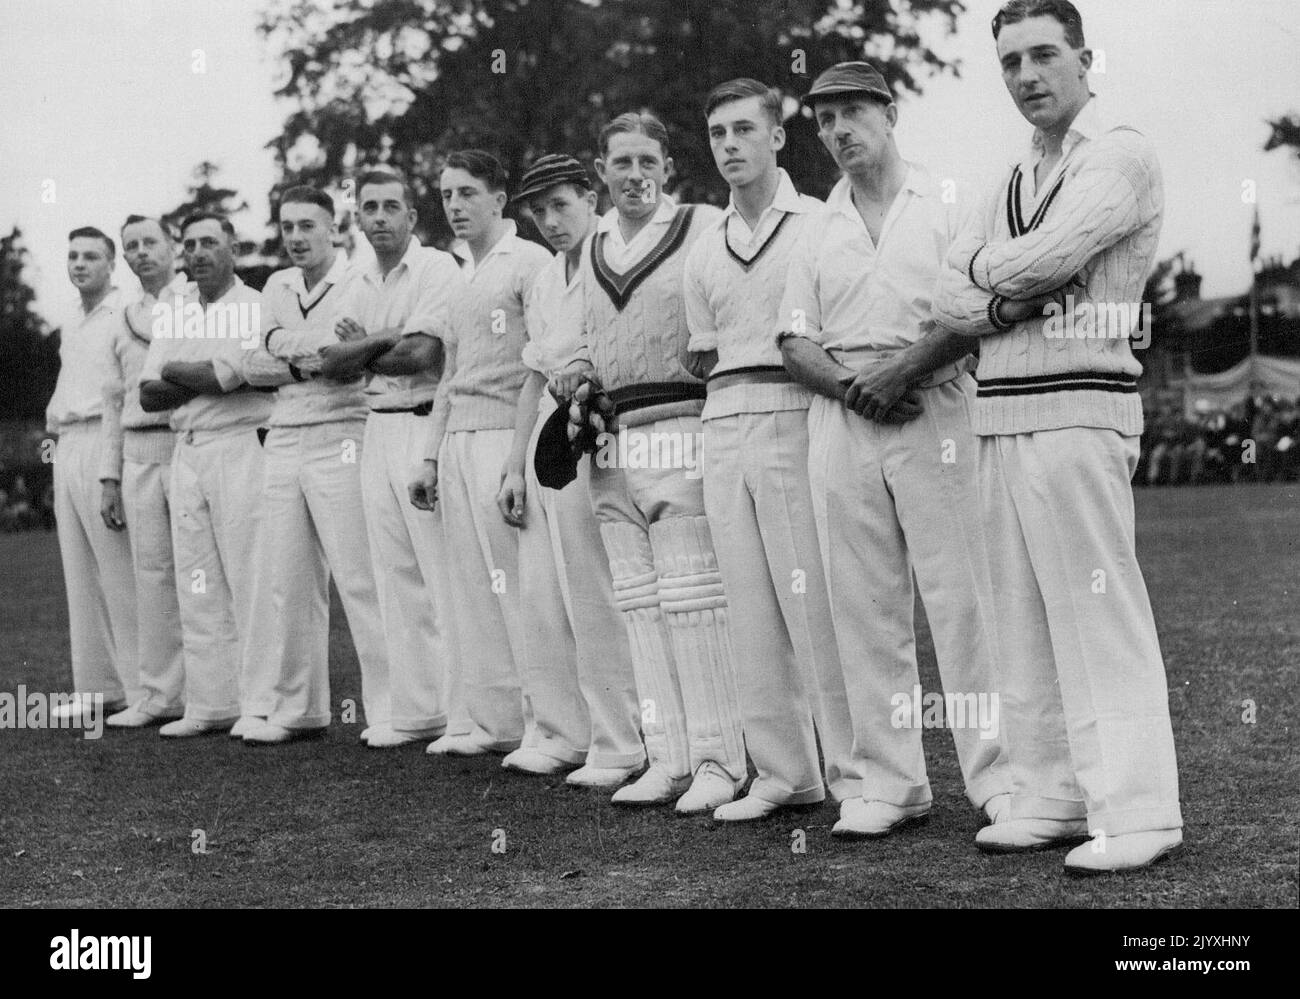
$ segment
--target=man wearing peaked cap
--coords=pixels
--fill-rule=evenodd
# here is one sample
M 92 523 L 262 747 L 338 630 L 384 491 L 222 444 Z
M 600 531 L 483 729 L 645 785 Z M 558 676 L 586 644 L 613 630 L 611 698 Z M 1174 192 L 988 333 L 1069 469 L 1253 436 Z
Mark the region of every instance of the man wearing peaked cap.
M 590 500 L 590 457 L 574 458 L 566 433 L 566 413 L 545 390 L 546 378 L 574 351 L 581 321 L 582 289 L 578 273 L 585 240 L 596 224 L 595 197 L 587 171 L 572 157 L 552 154 L 538 159 L 523 177 L 514 203 L 524 205 L 556 254 L 538 274 L 525 305 L 527 342 L 521 356 L 529 371 L 518 401 L 513 445 L 497 500 L 506 522 L 519 527 L 519 573 L 524 624 L 533 656 L 520 666 L 520 683 L 533 712 L 533 725 L 520 749 L 505 758 L 506 767 L 545 775 L 582 763 L 566 780 L 572 786 L 616 787 L 642 768 L 646 756 L 640 739 L 638 706 L 627 638 L 616 606 L 608 563 Z M 560 416 L 548 424 L 558 431 L 558 456 L 569 468 L 564 488 L 545 488 L 539 480 L 539 439 L 552 413 Z
M 975 510 L 975 444 L 968 415 L 973 386 L 965 347 L 949 342 L 934 350 L 930 302 L 947 247 L 958 234 L 961 203 L 947 204 L 932 176 L 900 156 L 893 133 L 899 112 L 881 75 L 867 63 L 842 63 L 820 75 L 804 100 L 812 107 L 821 140 L 845 174 L 831 192 L 820 218 L 793 252 L 777 329 L 786 365 L 795 378 L 817 391 L 808 416 L 810 480 L 862 777 L 861 796 L 844 800 L 835 835 L 876 838 L 926 816 L 932 802 L 916 712 L 900 713 L 899 706 L 919 698 L 913 622 L 913 569 L 931 624 L 943 686 L 950 694 L 992 694 L 991 625 L 987 616 L 989 581 L 987 557 Z M 996 728 L 977 729 L 974 718 L 952 729 L 969 799 L 994 817 L 1007 799 Z

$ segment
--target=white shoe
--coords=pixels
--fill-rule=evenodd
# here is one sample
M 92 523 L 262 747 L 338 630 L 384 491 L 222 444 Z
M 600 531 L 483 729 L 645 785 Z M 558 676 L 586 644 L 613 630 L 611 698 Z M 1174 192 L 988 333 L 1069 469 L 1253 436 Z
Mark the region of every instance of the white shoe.
M 1088 829 L 1086 819 L 1060 820 L 1040 818 L 1018 818 L 1003 820 L 978 830 L 975 839 L 976 847 L 986 853 L 1008 853 L 1029 852 L 1054 848 L 1088 837 Z
M 276 745 L 319 738 L 325 734 L 326 726 L 306 728 L 289 728 L 272 724 L 268 722 L 263 722 L 243 736 L 244 743 L 251 746 Z
M 1010 818 L 1011 797 L 1010 793 L 1003 793 L 991 797 L 983 806 L 984 813 L 992 825 L 1000 821 L 1004 821 Z
M 1116 835 L 1104 838 L 1099 837 L 1075 848 L 1065 857 L 1064 865 L 1068 874 L 1089 875 L 1138 869 L 1149 866 L 1177 849 L 1183 841 L 1181 830 L 1159 830 Z
M 433 755 L 470 756 L 485 755 L 489 750 L 489 745 L 486 741 L 486 737 L 475 732 L 461 735 L 444 735 L 434 741 L 427 747 L 426 752 Z
M 782 808 L 781 804 L 750 794 L 720 806 L 713 812 L 712 819 L 717 822 L 743 822 L 760 820 L 770 816 Z
M 180 716 L 175 714 L 163 715 L 154 715 L 145 710 L 145 702 L 141 701 L 106 718 L 104 724 L 109 727 L 120 728 L 139 728 L 163 724 Z
M 371 735 L 377 726 L 368 726 L 363 729 L 359 735 L 359 740 L 364 744 L 368 744 Z
M 531 748 L 519 748 L 506 755 L 502 761 L 503 768 L 534 775 L 553 775 L 573 768 L 571 764 Z
M 663 764 L 653 763 L 637 780 L 618 789 L 611 797 L 611 804 L 635 807 L 668 803 L 673 801 L 689 788 L 691 781 L 689 777 L 674 778 L 670 776 Z
M 258 728 L 267 722 L 267 718 L 262 716 L 242 715 L 231 728 L 229 732 L 230 737 L 235 738 L 242 738 L 248 733 Z
M 642 769 L 640 765 L 629 768 L 601 768 L 585 765 L 567 775 L 565 780 L 566 784 L 576 787 L 599 789 L 617 788 L 624 784 Z
M 886 836 L 909 824 L 925 821 L 928 817 L 931 805 L 898 806 L 878 800 L 866 800 L 860 797 L 846 799 L 841 805 L 841 816 L 832 829 L 832 836 L 847 838 L 878 838 Z
M 50 722 L 80 722 L 84 714 L 95 710 L 93 695 L 81 694 L 75 696 L 72 700 L 53 709 L 49 713 Z M 121 713 L 128 707 L 125 701 L 104 702 L 101 709 L 101 716 L 111 714 Z
M 680 816 L 710 812 L 734 800 L 743 782 L 734 778 L 718 763 L 706 759 L 697 769 L 690 787 L 677 801 L 675 810 Z
M 184 717 L 162 726 L 159 730 L 159 735 L 166 738 L 190 738 L 208 734 L 227 731 L 237 720 L 232 718 L 228 719 L 208 720 Z
M 397 729 L 387 725 L 376 725 L 367 729 L 368 735 L 365 740 L 367 745 L 373 749 L 381 749 L 394 748 L 429 739 L 441 735 L 441 730 L 411 730 Z

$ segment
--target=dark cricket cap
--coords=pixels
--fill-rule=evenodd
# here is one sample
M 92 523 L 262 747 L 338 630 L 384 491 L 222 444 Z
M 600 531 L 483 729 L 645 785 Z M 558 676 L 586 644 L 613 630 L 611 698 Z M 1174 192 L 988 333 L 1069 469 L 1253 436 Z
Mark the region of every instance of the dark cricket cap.
M 841 62 L 826 70 L 815 79 L 811 89 L 802 99 L 802 103 L 810 108 L 816 99 L 859 93 L 869 94 L 891 104 L 894 100 L 893 94 L 881 73 L 872 65 L 864 61 Z
M 587 171 L 574 157 L 560 154 L 550 154 L 537 159 L 521 178 L 519 189 L 512 200 L 516 202 L 521 202 L 560 184 L 572 183 L 584 189 L 592 189 L 592 184 Z

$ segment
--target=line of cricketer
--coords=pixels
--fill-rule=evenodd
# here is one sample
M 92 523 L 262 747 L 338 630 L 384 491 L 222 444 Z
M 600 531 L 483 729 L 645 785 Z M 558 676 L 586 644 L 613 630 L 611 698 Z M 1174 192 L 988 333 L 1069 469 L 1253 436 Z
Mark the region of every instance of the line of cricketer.
M 225 731 L 256 746 L 320 735 L 329 723 L 328 582 L 335 581 L 360 662 L 365 744 L 378 749 L 431 739 L 430 754 L 504 753 L 504 767 L 614 791 L 612 801 L 742 822 L 832 797 L 841 804 L 835 835 L 879 838 L 927 817 L 932 804 L 919 727 L 896 723 L 899 692 L 919 691 L 912 613 L 916 576 L 947 692 L 1000 695 L 998 738 L 969 725 L 952 730 L 968 799 L 988 817 L 975 842 L 985 852 L 1019 852 L 1073 844 L 1065 869 L 1085 873 L 1143 867 L 1179 846 L 1182 826 L 1163 662 L 1135 551 L 1131 487 L 1142 416 L 1129 340 L 1045 338 L 1042 311 L 1066 292 L 1093 303 L 1136 300 L 1154 253 L 1163 209 L 1159 165 L 1143 135 L 1100 123 L 1079 12 L 1066 0 L 1011 0 L 992 26 L 1007 88 L 1035 134 L 1026 154 L 984 199 L 952 198 L 894 142 L 898 110 L 883 76 L 864 61 L 832 66 L 802 99 L 843 176 L 824 203 L 797 192 L 776 158 L 785 141 L 779 94 L 749 78 L 716 86 L 705 105 L 711 152 L 732 193 L 726 209 L 676 203 L 663 189 L 672 169 L 667 130 L 650 113 L 624 113 L 604 127 L 595 168 L 614 205 L 601 217 L 587 169 L 564 154 L 537 159 L 513 192 L 556 254 L 518 236 L 501 164 L 482 150 L 450 154 L 438 184 L 456 242 L 448 253 L 419 245 L 411 188 L 394 173 L 371 171 L 357 180 L 358 223 L 374 255 L 348 262 L 337 248 L 334 203 L 324 191 L 294 186 L 280 198 L 278 226 L 292 264 L 254 292 L 234 274 L 234 230 L 224 217 L 200 212 L 182 226 L 185 276 L 173 274 L 173 241 L 157 220 L 132 215 L 120 235 L 142 289 L 130 299 L 109 287 L 114 241 L 92 227 L 73 231 L 68 269 L 83 309 L 64 329 L 61 376 L 47 416 L 59 438 L 55 475 L 58 530 L 68 592 L 75 688 L 116 704 L 109 727 L 153 726 L 172 739 Z M 578 450 L 601 433 L 703 439 L 703 476 L 656 462 L 596 462 Z M 206 312 L 256 304 L 262 317 L 254 350 L 232 336 L 153 336 L 155 310 L 196 304 Z

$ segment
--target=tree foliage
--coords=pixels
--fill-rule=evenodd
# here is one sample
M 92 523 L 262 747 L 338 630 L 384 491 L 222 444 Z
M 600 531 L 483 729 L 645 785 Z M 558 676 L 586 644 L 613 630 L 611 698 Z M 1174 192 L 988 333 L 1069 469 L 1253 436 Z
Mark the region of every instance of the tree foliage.
M 514 179 L 531 160 L 545 152 L 566 151 L 591 164 L 602 125 L 623 110 L 652 109 L 663 117 L 673 137 L 677 194 L 686 200 L 725 200 L 725 187 L 714 169 L 703 124 L 702 101 L 713 84 L 747 75 L 769 82 L 786 94 L 788 143 L 782 161 L 802 190 L 823 195 L 834 181 L 835 169 L 793 98 L 805 92 L 816 74 L 836 61 L 867 58 L 879 66 L 897 93 L 917 92 L 931 75 L 955 70 L 926 44 L 953 31 L 961 0 L 622 0 L 340 0 L 327 10 L 304 0 L 272 0 L 259 29 L 285 61 L 280 94 L 297 104 L 274 143 L 284 183 L 337 183 L 363 166 L 388 165 L 410 176 L 419 194 L 423 236 L 447 237 L 433 190 L 442 158 L 454 148 L 482 147 L 498 154 Z
M 23 277 L 29 254 L 23 245 L 21 230 L 15 227 L 10 235 L 0 238 L 0 419 L 40 420 L 54 389 L 59 369 L 58 336 L 47 336 L 45 324 L 31 307 L 36 294 Z

